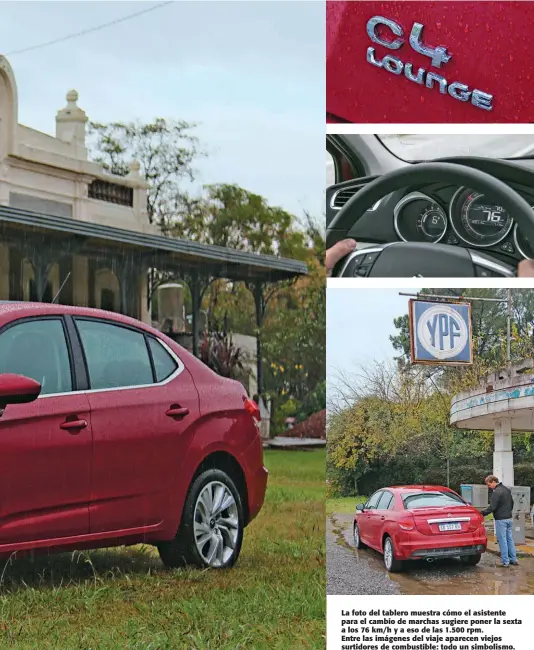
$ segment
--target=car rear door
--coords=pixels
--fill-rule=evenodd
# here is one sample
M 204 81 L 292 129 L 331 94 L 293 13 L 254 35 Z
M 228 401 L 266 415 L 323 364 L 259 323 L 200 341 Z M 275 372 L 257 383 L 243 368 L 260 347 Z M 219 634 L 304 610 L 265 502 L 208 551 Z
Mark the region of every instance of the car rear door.
M 373 539 L 376 540 L 376 543 L 381 549 L 382 545 L 382 536 L 384 528 L 388 520 L 388 509 L 393 499 L 393 493 L 387 490 L 384 490 L 377 504 L 373 520 Z
M 0 373 L 13 373 L 30 377 L 42 384 L 41 396 L 29 404 L 8 405 L 0 417 L 0 545 L 82 535 L 89 532 L 88 505 L 91 467 L 92 435 L 88 397 L 82 392 L 75 392 L 78 387 L 74 369 L 76 365 L 68 339 L 68 322 L 60 316 L 14 320 L 0 330 Z
M 178 496 L 171 493 L 192 433 L 191 426 L 197 420 L 199 413 L 198 393 L 190 374 L 180 359 L 160 340 L 138 329 L 117 322 L 91 318 L 76 318 L 75 322 L 86 361 L 90 387 L 88 394 L 92 415 L 94 441 L 90 512 L 90 532 L 94 533 L 158 527 L 169 513 L 169 502 Z
M 375 526 L 376 522 L 376 507 L 382 495 L 382 490 L 379 490 L 372 495 L 366 503 L 362 514 L 360 528 L 360 538 L 367 544 L 375 548 L 377 547 Z

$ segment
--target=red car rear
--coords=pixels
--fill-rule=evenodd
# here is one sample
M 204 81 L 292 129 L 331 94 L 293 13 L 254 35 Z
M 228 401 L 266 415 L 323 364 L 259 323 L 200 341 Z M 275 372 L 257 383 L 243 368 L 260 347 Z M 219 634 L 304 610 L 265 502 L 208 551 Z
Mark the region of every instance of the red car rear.
M 401 571 L 404 561 L 425 559 L 429 561 L 445 557 L 459 557 L 464 564 L 475 565 L 480 561 L 482 553 L 486 551 L 487 539 L 482 515 L 451 489 L 440 486 L 421 486 L 413 485 L 384 488 L 374 493 L 365 504 L 359 504 L 354 518 L 354 541 L 356 548 L 367 546 L 383 554 L 385 567 L 389 571 Z
M 172 566 L 187 564 L 219 568 L 233 565 L 239 555 L 244 527 L 255 517 L 263 504 L 267 479 L 257 421 L 258 410 L 240 383 L 219 376 L 162 333 L 134 319 L 104 311 L 55 305 L 8 302 L 0 305 L 0 554 L 43 548 L 67 549 L 143 543 L 155 543 L 165 564 Z
M 379 2 L 327 1 L 326 61 L 327 120 L 331 122 L 375 123 L 534 123 L 534 64 L 533 53 L 534 2 L 427 1 Z

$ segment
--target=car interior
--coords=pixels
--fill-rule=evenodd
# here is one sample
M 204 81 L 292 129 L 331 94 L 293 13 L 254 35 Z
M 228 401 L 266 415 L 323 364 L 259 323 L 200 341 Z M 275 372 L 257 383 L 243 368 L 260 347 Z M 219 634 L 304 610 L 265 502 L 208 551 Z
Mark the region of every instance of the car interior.
M 356 239 L 357 249 L 336 264 L 332 277 L 515 277 L 520 260 L 534 258 L 534 162 L 527 136 L 477 136 L 476 142 L 468 136 L 449 136 L 448 142 L 441 136 L 390 136 L 345 134 L 330 134 L 327 139 L 326 242 L 328 248 L 344 238 Z

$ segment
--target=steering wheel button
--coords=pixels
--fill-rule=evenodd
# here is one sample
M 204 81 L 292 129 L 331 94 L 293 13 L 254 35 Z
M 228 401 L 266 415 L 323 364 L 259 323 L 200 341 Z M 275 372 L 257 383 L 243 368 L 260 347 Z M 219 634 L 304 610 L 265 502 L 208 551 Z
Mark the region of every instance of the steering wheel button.
M 477 277 L 495 277 L 491 270 L 488 269 L 480 266 L 475 266 L 475 272 Z
M 353 276 L 356 277 L 365 277 L 369 274 L 370 267 L 366 265 L 367 266 L 361 266 L 355 269 Z
M 378 255 L 378 253 L 372 253 L 365 255 L 365 257 L 363 263 L 367 265 L 372 265 L 376 259 Z

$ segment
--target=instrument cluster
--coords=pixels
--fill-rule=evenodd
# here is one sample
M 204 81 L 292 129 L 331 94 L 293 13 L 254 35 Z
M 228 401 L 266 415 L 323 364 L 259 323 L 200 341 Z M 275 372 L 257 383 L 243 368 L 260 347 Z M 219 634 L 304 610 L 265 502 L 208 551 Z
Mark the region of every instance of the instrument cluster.
M 459 187 L 447 203 L 430 193 L 414 191 L 403 197 L 394 207 L 394 226 L 397 234 L 401 240 L 466 245 L 471 248 L 485 248 L 498 247 L 501 252 L 512 254 L 517 250 L 520 256 L 526 258 L 534 258 L 534 247 L 519 230 L 512 217 L 502 206 L 496 205 L 482 194 L 464 187 Z

